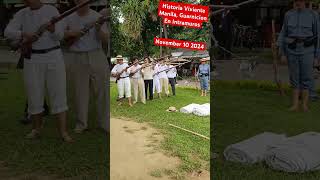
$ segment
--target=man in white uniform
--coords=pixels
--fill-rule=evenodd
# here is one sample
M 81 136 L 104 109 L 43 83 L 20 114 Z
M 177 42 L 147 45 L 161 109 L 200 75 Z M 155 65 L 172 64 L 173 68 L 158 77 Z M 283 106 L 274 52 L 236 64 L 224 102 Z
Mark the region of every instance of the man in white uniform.
M 162 90 L 159 77 L 158 72 L 160 71 L 159 67 L 159 63 L 156 63 L 154 67 L 154 71 L 153 82 L 153 94 L 155 94 L 155 91 L 157 93 L 159 98 L 161 99 L 161 88 Z
M 173 96 L 177 95 L 176 94 L 175 87 L 176 83 L 176 79 L 177 71 L 176 67 L 170 64 L 169 66 L 168 64 L 168 69 L 167 76 L 169 80 L 169 82 L 171 86 Z
M 18 40 L 22 39 L 31 41 L 31 39 L 37 39 L 37 41 L 32 44 L 32 54 L 30 59 L 24 59 L 24 79 L 28 100 L 28 111 L 31 115 L 32 123 L 33 121 L 32 131 L 25 137 L 32 139 L 39 137 L 42 124 L 42 120 L 43 104 L 45 96 L 45 87 L 47 87 L 50 105 L 52 114 L 55 114 L 58 120 L 58 126 L 62 139 L 67 142 L 73 142 L 72 138 L 68 135 L 66 125 L 66 111 L 68 110 L 66 94 L 66 82 L 65 67 L 62 52 L 60 48 L 60 41 L 63 37 L 64 31 L 61 22 L 55 25 L 48 23 L 52 18 L 59 15 L 58 10 L 52 6 L 43 4 L 38 0 L 24 0 L 27 7 L 17 12 L 17 13 L 8 25 L 5 31 L 5 36 L 9 39 L 14 40 Z M 40 36 L 36 35 L 35 32 L 44 24 L 48 25 L 47 31 Z
M 168 66 L 165 63 L 165 61 L 163 61 L 160 66 L 159 68 L 159 72 L 158 77 L 159 75 L 160 82 L 161 92 L 163 88 L 164 90 L 164 92 L 168 98 L 169 95 L 168 82 L 167 72 L 166 71 L 168 70 Z
M 133 87 L 133 91 L 134 99 L 133 104 L 137 103 L 138 99 L 138 93 L 143 104 L 146 104 L 145 90 L 143 77 L 142 77 L 143 75 L 141 69 L 142 71 L 142 67 L 143 66 L 139 65 L 139 61 L 138 58 L 135 57 L 133 60 L 133 65 L 130 69 L 131 81 L 131 83 Z
M 65 33 L 65 39 L 72 38 L 77 39 L 69 48 L 71 54 L 70 57 L 69 62 L 72 80 L 74 84 L 76 112 L 76 122 L 75 133 L 81 133 L 88 129 L 88 111 L 90 92 L 90 81 L 94 87 L 97 107 L 97 117 L 100 128 L 108 132 L 109 130 L 109 124 L 106 120 L 106 90 L 105 83 L 107 79 L 107 75 L 108 65 L 106 57 L 101 45 L 107 43 L 106 28 L 106 24 L 101 25 L 97 25 L 86 33 L 80 31 L 87 26 L 95 23 L 101 16 L 99 13 L 89 8 L 88 4 L 66 18 L 65 23 L 66 28 Z M 84 0 L 75 0 L 75 4 L 79 4 L 84 2 Z
M 118 97 L 120 100 L 125 97 L 128 98 L 128 102 L 130 107 L 132 107 L 133 106 L 131 100 L 131 90 L 130 77 L 129 79 L 130 72 L 129 65 L 123 62 L 123 57 L 120 55 L 116 57 L 117 61 L 117 63 L 114 67 L 111 72 L 112 76 L 117 78 L 117 84 L 119 97 Z

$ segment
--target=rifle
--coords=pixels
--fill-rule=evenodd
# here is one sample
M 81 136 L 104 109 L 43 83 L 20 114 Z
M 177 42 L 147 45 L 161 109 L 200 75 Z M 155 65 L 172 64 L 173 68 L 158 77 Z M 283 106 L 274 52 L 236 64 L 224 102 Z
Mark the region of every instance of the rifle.
M 117 73 L 116 78 L 116 82 L 122 78 L 120 77 L 122 73 L 123 73 L 131 67 L 133 66 L 129 66 L 125 68 L 119 73 Z
M 133 72 L 130 73 L 129 77 L 131 77 L 141 70 L 147 67 L 152 66 L 155 64 L 153 63 L 149 63 L 151 64 L 147 64 L 146 66 L 141 65 L 143 66 L 139 68 Z
M 31 58 L 32 48 L 32 44 L 37 41 L 42 34 L 46 31 L 50 23 L 51 24 L 55 24 L 71 14 L 81 8 L 91 3 L 97 1 L 95 0 L 88 0 L 74 7 L 57 17 L 53 17 L 49 22 L 41 26 L 40 27 L 35 33 L 36 36 L 30 40 L 26 40 L 22 39 L 22 41 L 20 45 L 20 49 L 21 53 L 17 67 L 19 69 L 23 69 L 24 59 L 29 59 Z
M 166 71 L 166 72 L 170 70 L 171 69 L 178 67 L 181 67 L 182 65 L 190 63 L 192 61 L 187 61 L 189 62 L 185 62 L 178 65 L 172 66 L 174 67 L 168 68 L 166 69 L 153 74 L 153 76 L 154 76 Z
M 276 43 L 276 39 L 275 24 L 274 20 L 272 20 L 272 47 L 273 59 L 274 75 L 274 80 L 277 85 L 279 91 L 281 96 L 284 95 L 284 92 L 281 81 L 279 78 L 278 71 L 278 56 Z
M 80 31 L 81 33 L 81 35 L 80 36 L 70 37 L 65 40 L 67 45 L 68 46 L 70 47 L 71 46 L 82 37 L 86 34 L 93 28 L 97 25 L 101 25 L 111 18 L 106 16 L 101 16 L 98 20 L 91 24 L 85 27 Z
M 144 64 L 143 65 L 142 63 L 142 67 L 136 70 L 135 71 L 135 72 L 130 73 L 129 77 L 131 77 L 136 73 L 141 70 L 147 67 L 152 66 L 158 62 L 160 61 L 164 61 L 167 57 L 170 57 L 170 55 L 166 55 L 168 56 L 161 57 L 156 59 L 152 62 L 151 63 L 146 65 L 147 66 L 143 66 Z M 134 65 L 134 64 L 130 66 L 131 67 L 135 66 Z M 144 60 L 139 60 L 139 62 L 143 61 Z

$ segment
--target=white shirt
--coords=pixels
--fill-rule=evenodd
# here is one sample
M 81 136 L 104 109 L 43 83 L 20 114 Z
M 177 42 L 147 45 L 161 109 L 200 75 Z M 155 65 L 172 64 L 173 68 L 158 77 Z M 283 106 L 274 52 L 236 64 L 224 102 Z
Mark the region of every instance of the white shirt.
M 167 77 L 170 78 L 175 78 L 177 74 L 177 70 L 176 67 L 172 66 L 174 65 L 169 65 L 168 68 L 170 69 L 167 73 Z
M 134 66 L 130 67 L 130 73 L 132 73 L 136 71 L 137 70 L 138 70 L 132 77 L 132 78 L 137 79 L 142 77 L 141 70 L 141 65 L 136 65 L 138 66 Z
M 119 73 L 125 69 L 127 67 L 129 67 L 129 65 L 125 63 L 121 64 L 116 64 L 112 70 L 111 73 L 114 74 Z M 119 76 L 122 77 L 128 77 L 130 73 L 130 69 L 131 68 L 127 69 L 128 70 L 124 72 Z
M 160 65 L 158 73 L 159 71 L 160 73 L 159 72 L 159 77 L 160 79 L 164 78 L 168 78 L 167 75 L 166 71 L 168 68 L 168 66 L 166 65 Z
M 48 5 L 42 5 L 42 7 L 36 10 L 32 10 L 28 7 L 22 9 L 15 14 L 13 18 L 9 23 L 5 30 L 4 34 L 8 39 L 15 40 L 21 40 L 22 34 L 23 32 L 30 33 L 35 33 L 40 27 L 42 25 L 49 22 L 53 17 L 59 16 L 59 12 L 54 6 Z M 32 49 L 39 50 L 44 49 L 48 49 L 60 45 L 60 40 L 62 40 L 64 35 L 64 27 L 61 21 L 55 25 L 55 32 L 53 33 L 47 31 L 43 33 L 37 41 L 32 44 Z M 60 55 L 61 50 L 56 50 L 45 54 L 32 54 L 31 58 L 33 62 L 49 62 L 56 61 L 56 55 Z
M 80 16 L 75 12 L 66 18 L 65 21 L 66 30 L 69 31 L 79 31 L 86 27 L 87 26 L 92 24 L 96 22 L 102 15 L 95 11 L 91 9 L 90 9 L 88 14 L 85 16 Z M 95 28 L 91 28 L 90 31 L 83 36 L 69 48 L 71 51 L 80 52 L 85 52 L 97 50 L 102 48 L 101 40 L 98 37 L 98 33 Z M 106 23 L 105 22 L 101 28 L 102 31 L 106 33 L 107 31 Z
M 142 71 L 144 75 L 144 79 L 147 80 L 152 80 L 153 78 L 154 71 L 152 67 L 153 66 L 147 66 L 149 67 L 144 67 L 146 68 L 142 69 Z

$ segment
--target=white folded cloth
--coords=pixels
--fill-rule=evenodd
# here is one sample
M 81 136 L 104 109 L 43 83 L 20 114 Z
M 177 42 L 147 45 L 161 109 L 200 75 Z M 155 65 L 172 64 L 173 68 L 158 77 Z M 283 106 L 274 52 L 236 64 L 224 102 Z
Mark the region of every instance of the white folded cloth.
M 266 162 L 271 168 L 282 171 L 289 172 L 294 172 L 299 173 L 318 170 L 320 169 L 320 134 L 315 132 L 308 132 L 292 137 L 288 138 L 288 140 L 284 142 L 277 144 L 272 145 L 268 150 L 268 153 L 266 158 Z
M 210 116 L 210 104 L 208 103 L 201 105 L 194 108 L 193 113 L 194 115 L 201 116 Z
M 181 108 L 180 111 L 180 112 L 184 113 L 189 114 L 193 113 L 194 109 L 195 108 L 201 106 L 198 104 L 193 103 L 191 104 L 190 104 L 186 106 Z
M 224 157 L 229 161 L 242 163 L 247 164 L 252 164 L 263 161 L 265 159 L 267 152 L 267 150 L 270 145 L 277 144 L 284 141 L 286 138 L 286 136 L 268 132 L 263 132 L 265 133 L 260 134 L 248 139 L 238 143 L 230 145 L 225 149 L 224 153 Z

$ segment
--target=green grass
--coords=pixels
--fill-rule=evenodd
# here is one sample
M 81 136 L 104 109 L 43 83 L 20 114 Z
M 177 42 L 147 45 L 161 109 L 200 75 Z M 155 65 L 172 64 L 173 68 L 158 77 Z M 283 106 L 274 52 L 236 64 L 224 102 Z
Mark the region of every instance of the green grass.
M 0 162 L 3 161 L 11 172 L 17 174 L 38 173 L 61 177 L 89 177 L 89 179 L 106 179 L 109 165 L 108 162 L 108 144 L 107 139 L 104 134 L 96 129 L 98 123 L 95 121 L 95 105 L 90 106 L 91 113 L 89 116 L 92 121 L 89 123 L 92 130 L 82 135 L 76 135 L 71 131 L 75 124 L 75 114 L 71 107 L 68 113 L 68 126 L 70 131 L 76 142 L 72 144 L 63 143 L 59 137 L 56 128 L 56 120 L 52 117 L 46 118 L 45 125 L 41 139 L 37 140 L 27 140 L 23 137 L 31 130 L 31 125 L 23 125 L 18 122 L 22 119 L 26 100 L 23 85 L 22 74 L 14 70 L 10 70 L 8 75 L 2 75 L 9 78 L 6 80 L 0 80 L 1 87 L 0 92 Z M 0 179 L 2 178 L 0 172 Z
M 225 161 L 222 154 L 224 149 L 229 145 L 243 140 L 263 132 L 268 131 L 279 133 L 284 133 L 290 136 L 302 133 L 308 131 L 320 131 L 319 113 L 320 114 L 319 102 L 311 103 L 311 112 L 307 113 L 298 112 L 294 113 L 287 111 L 290 104 L 289 92 L 286 96 L 281 97 L 277 91 L 275 91 L 274 85 L 260 83 L 255 85 L 254 82 L 229 83 L 223 82 L 216 82 L 215 89 L 216 94 L 213 98 L 214 108 L 213 114 L 214 114 L 213 128 L 211 130 L 214 140 L 212 144 L 212 151 L 219 154 L 218 158 L 212 160 L 212 175 L 214 180 L 303 180 L 305 179 L 316 180 L 320 179 L 320 172 L 301 174 L 290 174 L 272 170 L 263 163 L 254 165 L 244 165 Z
M 171 127 L 167 124 L 170 123 L 197 132 L 206 136 L 210 136 L 210 117 L 199 117 L 192 115 L 188 115 L 180 113 L 170 113 L 165 111 L 172 105 L 178 109 L 189 104 L 194 103 L 202 104 L 209 102 L 209 97 L 200 97 L 200 92 L 197 90 L 189 88 L 177 88 L 177 96 L 175 97 L 163 98 L 162 100 L 158 99 L 154 99 L 153 101 L 147 101 L 146 105 L 139 103 L 134 106 L 135 107 L 130 108 L 126 105 L 118 106 L 116 101 L 117 91 L 116 84 L 111 84 L 111 117 L 124 117 L 132 119 L 139 122 L 148 122 L 154 127 L 160 130 L 161 133 L 165 136 L 165 140 L 161 144 L 162 148 L 172 155 L 179 157 L 182 161 L 182 164 L 176 172 L 189 172 L 200 169 L 204 169 L 209 170 L 210 152 L 209 154 L 210 145 L 209 141 L 180 130 Z
M 254 56 L 256 56 L 259 58 L 254 59 L 261 63 L 272 63 L 272 60 L 273 58 L 271 49 L 263 49 L 250 50 L 246 48 L 233 48 L 233 50 L 232 51 L 237 55 L 241 57 L 246 57 L 246 58 Z

